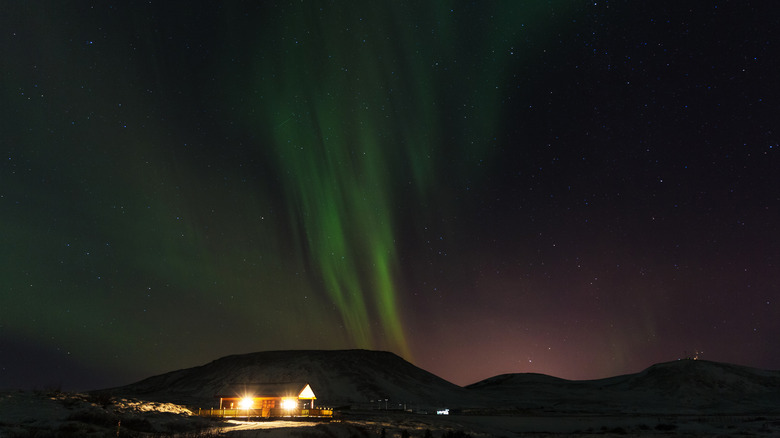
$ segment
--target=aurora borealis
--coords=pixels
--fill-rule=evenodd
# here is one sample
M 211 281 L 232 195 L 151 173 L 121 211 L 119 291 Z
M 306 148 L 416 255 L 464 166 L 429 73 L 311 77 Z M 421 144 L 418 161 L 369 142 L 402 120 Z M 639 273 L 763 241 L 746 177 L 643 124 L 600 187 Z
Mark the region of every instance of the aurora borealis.
M 389 350 L 454 383 L 466 384 L 506 372 L 538 372 L 571 379 L 604 378 L 703 350 L 704 358 L 766 368 L 780 368 L 778 295 L 780 291 L 780 196 L 778 152 L 777 18 L 755 6 L 720 0 L 693 8 L 670 1 L 641 6 L 624 1 L 410 2 L 132 2 L 120 3 L 52 2 L 8 4 L 0 17 L 2 65 L 0 200 L 2 292 L 0 299 L 0 387 L 53 385 L 86 389 L 117 385 L 233 354 L 264 350 L 362 348 Z

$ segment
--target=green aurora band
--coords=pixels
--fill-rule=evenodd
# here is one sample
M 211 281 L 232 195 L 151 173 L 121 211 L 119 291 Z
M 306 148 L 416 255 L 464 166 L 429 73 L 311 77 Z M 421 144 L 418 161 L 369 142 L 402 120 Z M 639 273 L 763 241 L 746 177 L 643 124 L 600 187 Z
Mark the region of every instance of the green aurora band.
M 138 376 L 189 365 L 185 350 L 209 356 L 272 348 L 383 348 L 412 359 L 403 316 L 416 281 L 437 268 L 427 241 L 436 233 L 457 244 L 453 225 L 472 193 L 466 187 L 479 185 L 501 152 L 497 142 L 503 98 L 518 94 L 516 77 L 524 40 L 546 38 L 550 7 L 511 2 L 455 8 L 442 2 L 391 2 L 300 4 L 281 6 L 262 3 L 255 11 L 228 2 L 211 13 L 195 11 L 184 20 L 155 21 L 163 3 L 111 18 L 138 36 L 108 33 L 121 41 L 116 52 L 78 44 L 66 17 L 79 18 L 82 11 L 64 6 L 41 19 L 41 44 L 62 56 L 44 58 L 20 44 L 1 92 L 17 116 L 6 118 L 13 145 L 0 176 L 7 204 L 2 271 L 9 292 L 0 296 L 0 323 L 9 334 L 58 351 L 69 351 L 83 365 L 106 361 Z M 57 75 L 29 76 L 30 64 Z M 104 17 L 94 15 L 96 30 Z M 139 369 L 146 362 L 159 368 Z
M 498 114 L 500 85 L 514 34 L 522 28 L 512 21 L 512 11 L 496 10 L 493 30 L 459 27 L 450 8 L 422 3 L 413 10 L 388 2 L 363 8 L 291 6 L 260 33 L 254 58 L 252 93 L 257 99 L 248 106 L 255 132 L 265 133 L 278 178 L 283 187 L 295 246 L 304 254 L 304 263 L 313 268 L 340 314 L 351 342 L 362 348 L 385 347 L 410 357 L 402 325 L 398 290 L 400 270 L 396 233 L 407 225 L 398 222 L 429 223 L 436 220 L 417 211 L 446 213 L 451 206 L 437 204 L 436 195 L 447 191 L 440 179 L 458 180 L 452 175 L 443 175 L 437 164 L 448 155 L 467 162 L 464 167 L 477 166 L 491 154 L 490 145 Z M 400 17 L 418 17 L 412 22 Z

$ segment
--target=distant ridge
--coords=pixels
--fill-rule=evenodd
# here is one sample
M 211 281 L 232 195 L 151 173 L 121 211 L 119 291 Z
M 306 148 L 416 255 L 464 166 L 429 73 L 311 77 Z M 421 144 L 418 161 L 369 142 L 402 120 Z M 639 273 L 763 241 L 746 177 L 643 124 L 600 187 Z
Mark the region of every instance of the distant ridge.
M 694 360 L 687 359 L 657 364 L 650 367 L 639 373 L 621 378 L 614 378 L 616 385 L 628 390 L 639 390 L 681 397 L 689 396 L 718 394 L 730 396 L 741 396 L 753 394 L 764 394 L 780 389 L 780 372 L 764 370 L 743 366 L 704 360 Z
M 481 390 L 479 389 L 489 390 L 498 388 L 503 389 L 515 386 L 521 387 L 530 383 L 541 384 L 557 385 L 569 383 L 573 381 L 538 373 L 510 373 L 495 376 L 467 386 L 468 389 Z
M 657 364 L 637 373 L 596 380 L 573 381 L 537 374 L 506 374 L 487 379 L 468 386 L 467 389 L 501 400 L 505 404 L 514 404 L 517 408 L 566 411 L 651 412 L 688 413 L 709 412 L 747 413 L 756 412 L 768 413 L 773 412 L 780 413 L 780 371 L 763 370 L 737 365 L 701 360 L 687 359 Z

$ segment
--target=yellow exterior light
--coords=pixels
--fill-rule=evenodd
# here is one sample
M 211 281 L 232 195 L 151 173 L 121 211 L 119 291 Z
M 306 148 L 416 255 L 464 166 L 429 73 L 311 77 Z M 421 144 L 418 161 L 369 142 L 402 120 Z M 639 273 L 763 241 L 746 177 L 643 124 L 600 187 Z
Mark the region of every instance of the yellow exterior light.
M 293 410 L 297 408 L 297 401 L 294 399 L 283 399 L 281 403 L 282 404 L 282 408 L 286 410 Z
M 253 407 L 254 401 L 252 397 L 245 397 L 240 400 L 239 404 L 239 408 L 242 409 L 250 409 Z

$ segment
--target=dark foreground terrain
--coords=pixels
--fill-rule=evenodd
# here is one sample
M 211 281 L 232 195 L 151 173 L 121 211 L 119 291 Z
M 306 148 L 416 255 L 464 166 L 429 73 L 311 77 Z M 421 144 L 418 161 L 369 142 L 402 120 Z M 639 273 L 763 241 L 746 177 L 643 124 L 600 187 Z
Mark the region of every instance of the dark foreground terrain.
M 656 364 L 638 373 L 590 381 L 571 381 L 539 374 L 509 374 L 496 376 L 466 387 L 456 386 L 388 352 L 349 350 L 341 351 L 277 351 L 228 356 L 197 367 L 165 373 L 125 386 L 83 394 L 57 391 L 9 391 L 0 393 L 0 437 L 200 437 L 219 436 L 242 437 L 427 437 L 640 436 L 680 436 L 699 437 L 780 436 L 780 372 L 707 361 L 683 360 Z M 329 422 L 272 421 L 250 422 L 209 420 L 195 415 L 201 409 L 216 407 L 215 394 L 225 393 L 223 387 L 261 382 L 307 382 L 315 393 L 317 406 L 335 408 L 336 416 Z M 447 411 L 449 415 L 437 415 L 437 411 Z
M 37 391 L 0 392 L 0 437 L 99 437 L 114 436 L 137 437 L 303 437 L 307 438 L 330 437 L 501 437 L 600 437 L 623 436 L 643 437 L 674 436 L 705 437 L 780 436 L 780 415 L 709 415 L 703 412 L 697 415 L 658 415 L 636 414 L 609 415 L 585 414 L 535 414 L 519 412 L 485 410 L 444 415 L 425 414 L 385 410 L 348 410 L 340 412 L 334 420 L 329 422 L 269 421 L 250 422 L 240 421 L 210 421 L 196 416 L 185 406 L 85 394 Z

